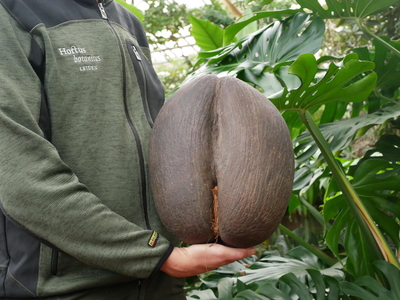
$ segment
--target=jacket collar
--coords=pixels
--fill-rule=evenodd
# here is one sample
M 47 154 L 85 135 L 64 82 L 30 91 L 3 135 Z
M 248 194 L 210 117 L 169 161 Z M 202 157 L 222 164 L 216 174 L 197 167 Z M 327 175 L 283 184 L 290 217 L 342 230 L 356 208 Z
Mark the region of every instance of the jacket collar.
M 83 3 L 87 5 L 97 5 L 97 1 L 95 0 L 75 0 L 75 1 Z M 113 1 L 114 0 L 102 0 L 103 5 L 106 5 Z

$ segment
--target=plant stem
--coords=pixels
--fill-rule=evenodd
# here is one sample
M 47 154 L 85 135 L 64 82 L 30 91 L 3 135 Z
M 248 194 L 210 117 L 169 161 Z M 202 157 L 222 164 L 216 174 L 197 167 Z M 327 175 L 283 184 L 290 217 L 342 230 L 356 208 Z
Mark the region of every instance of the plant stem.
M 293 232 L 281 224 L 279 226 L 280 229 L 283 233 L 291 238 L 299 244 L 308 250 L 316 256 L 322 261 L 329 266 L 333 266 L 336 262 L 335 260 L 327 255 L 316 247 L 310 244 Z
M 390 262 L 398 268 L 400 268 L 399 263 L 390 249 L 385 238 L 375 224 L 365 206 L 339 166 L 328 144 L 308 111 L 298 110 L 301 119 L 306 126 L 322 153 L 327 163 L 343 194 L 345 200 L 367 242 L 376 260 L 381 260 L 383 259 Z
M 371 31 L 366 27 L 364 26 L 359 18 L 356 18 L 355 21 L 359 28 L 365 33 L 371 37 L 377 40 L 381 43 L 387 48 L 393 52 L 396 56 L 400 57 L 400 51 L 398 50 L 393 46 L 389 43 L 385 41 L 380 37 Z
M 224 2 L 226 6 L 227 6 L 230 11 L 232 15 L 232 16 L 237 17 L 241 17 L 243 16 L 243 12 L 242 14 L 237 7 L 229 0 L 222 0 L 222 1 L 220 0 L 219 2 Z
M 323 217 L 319 211 L 313 206 L 308 202 L 300 196 L 299 199 L 299 200 L 308 210 L 311 214 L 318 222 L 319 223 L 323 226 L 325 226 L 325 223 Z

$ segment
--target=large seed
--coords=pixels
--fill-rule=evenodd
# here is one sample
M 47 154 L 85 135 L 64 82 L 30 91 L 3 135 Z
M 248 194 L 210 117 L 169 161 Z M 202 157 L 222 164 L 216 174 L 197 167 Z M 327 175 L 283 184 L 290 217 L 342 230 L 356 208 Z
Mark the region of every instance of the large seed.
M 189 244 L 212 242 L 216 241 L 234 247 L 246 247 L 253 246 L 266 240 L 277 228 L 285 212 L 291 193 L 293 178 L 293 151 L 291 139 L 286 124 L 281 115 L 271 102 L 255 89 L 240 80 L 229 77 L 218 78 L 212 75 L 205 75 L 186 84 L 177 91 L 162 108 L 155 122 L 150 143 L 150 178 L 157 210 L 163 223 L 170 232 L 182 241 Z

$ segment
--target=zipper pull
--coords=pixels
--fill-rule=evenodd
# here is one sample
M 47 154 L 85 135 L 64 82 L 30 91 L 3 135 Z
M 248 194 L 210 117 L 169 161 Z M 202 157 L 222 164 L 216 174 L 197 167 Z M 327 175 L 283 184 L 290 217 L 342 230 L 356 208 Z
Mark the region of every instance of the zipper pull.
M 131 46 L 134 53 L 138 61 L 141 61 L 142 60 L 140 55 L 138 51 L 137 52 L 137 48 L 133 45 Z
M 99 2 L 98 5 L 99 9 L 101 13 L 101 15 L 104 20 L 108 20 L 108 17 L 103 6 L 102 2 Z

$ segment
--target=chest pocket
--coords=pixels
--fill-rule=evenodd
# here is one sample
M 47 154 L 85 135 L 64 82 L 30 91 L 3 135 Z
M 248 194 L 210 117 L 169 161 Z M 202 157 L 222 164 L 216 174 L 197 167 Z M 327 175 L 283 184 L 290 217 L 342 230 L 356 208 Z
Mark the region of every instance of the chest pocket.
M 139 85 L 143 105 L 146 115 L 148 121 L 151 127 L 153 127 L 154 121 L 165 100 L 164 95 L 164 90 L 163 86 L 158 77 L 153 67 L 147 59 L 141 50 L 139 46 L 135 45 L 131 40 L 126 40 L 126 44 L 132 61 Z

